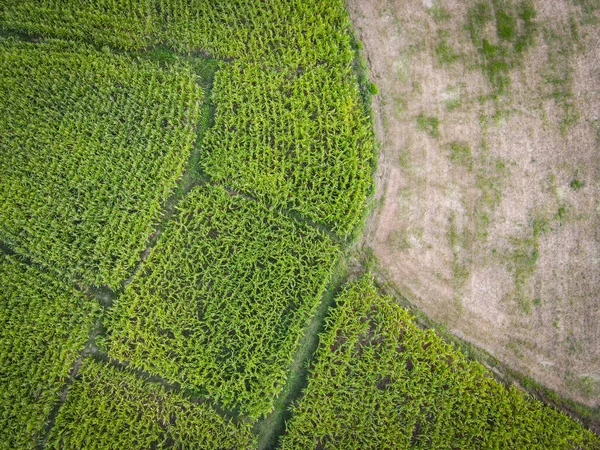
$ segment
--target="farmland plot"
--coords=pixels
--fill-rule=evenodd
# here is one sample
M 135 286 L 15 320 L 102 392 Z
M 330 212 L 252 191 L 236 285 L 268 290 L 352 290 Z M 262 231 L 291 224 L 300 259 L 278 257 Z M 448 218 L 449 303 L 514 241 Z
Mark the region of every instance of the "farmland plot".
M 48 275 L 0 253 L 0 365 L 0 448 L 23 449 L 36 448 L 37 441 L 42 435 L 52 409 L 59 402 L 61 391 L 78 356 L 88 338 L 88 334 L 100 307 L 85 296 Z
M 274 399 L 285 381 L 294 350 L 329 278 L 338 248 L 327 238 L 308 227 L 294 224 L 290 219 L 259 204 L 239 196 L 232 196 L 223 189 L 204 186 L 192 191 L 179 207 L 179 217 L 167 228 L 141 270 L 114 305 L 108 325 L 109 356 L 116 359 L 130 361 L 132 366 L 142 369 L 210 397 L 228 408 L 235 409 L 255 419 L 271 410 Z
M 308 388 L 294 407 L 294 415 L 287 425 L 282 449 L 325 448 L 363 449 L 367 448 L 460 449 L 500 448 L 513 449 L 550 449 L 599 448 L 600 440 L 577 423 L 517 390 L 498 384 L 484 367 L 469 360 L 440 339 L 434 332 L 417 328 L 409 314 L 388 298 L 382 297 L 366 277 L 346 287 L 327 322 L 314 363 L 310 371 Z
M 167 69 L 147 60 L 135 60 L 106 51 L 100 53 L 89 47 L 53 42 L 34 45 L 1 39 L 0 44 L 0 189 L 0 239 L 22 254 L 57 271 L 64 278 L 115 288 L 125 279 L 136 264 L 163 206 L 182 171 L 195 138 L 195 124 L 198 119 L 202 95 L 193 72 L 182 64 L 176 64 Z
M 201 447 L 207 449 L 234 449 L 251 447 L 253 439 L 249 423 L 235 423 L 219 415 L 209 404 L 191 401 L 180 393 L 167 390 L 159 384 L 141 380 L 126 370 L 87 359 L 83 364 L 75 381 L 69 391 L 67 401 L 61 409 L 48 441 L 48 448 L 123 449 L 148 448 L 163 448 L 168 447 L 181 449 Z

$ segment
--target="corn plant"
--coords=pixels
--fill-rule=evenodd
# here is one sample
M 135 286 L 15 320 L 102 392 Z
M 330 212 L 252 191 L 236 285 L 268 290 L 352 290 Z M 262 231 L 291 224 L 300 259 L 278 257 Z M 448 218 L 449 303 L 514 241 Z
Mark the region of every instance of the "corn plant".
M 202 92 L 192 71 L 182 64 L 166 69 L 153 62 L 94 50 L 86 46 L 55 42 L 34 45 L 10 40 L 0 40 L 0 230 L 0 239 L 36 262 L 57 271 L 62 277 L 117 288 L 134 268 L 161 213 L 161 209 L 182 171 L 195 138 L 195 124 L 199 117 Z
M 246 422 L 235 423 L 223 417 L 207 402 L 193 402 L 178 392 L 167 390 L 159 384 L 145 381 L 124 369 L 86 359 L 80 369 L 77 378 L 69 390 L 67 400 L 60 410 L 48 441 L 47 448 L 108 449 L 139 449 L 162 448 L 191 449 L 195 448 L 212 449 L 232 449 L 251 448 L 253 441 L 250 425 Z
M 498 383 L 483 366 L 470 360 L 443 341 L 432 331 L 418 328 L 408 313 L 389 298 L 381 296 L 368 278 L 364 277 L 346 288 L 337 301 L 337 306 L 329 317 L 316 354 L 316 361 L 310 369 L 308 387 L 295 405 L 282 444 L 282 449 L 314 448 L 337 449 L 379 449 L 388 448 L 423 449 L 586 449 L 600 448 L 600 440 L 573 420 L 512 387 L 508 388 Z
M 0 447 L 10 449 L 37 449 L 37 440 L 42 437 L 46 423 L 53 408 L 59 402 L 61 391 L 68 377 L 71 368 L 88 337 L 88 333 L 99 311 L 99 307 L 80 293 L 49 275 L 22 263 L 12 257 L 0 255 Z
M 284 384 L 295 348 L 328 280 L 337 251 L 336 246 L 322 234 L 308 227 L 294 223 L 280 213 L 240 196 L 233 196 L 220 187 L 201 186 L 191 191 L 179 207 L 178 218 L 167 227 L 141 270 L 115 304 L 108 321 L 110 357 L 130 361 L 132 366 L 158 375 L 187 388 L 204 392 L 227 408 L 236 409 L 252 418 L 257 418 L 271 411 L 274 399 Z

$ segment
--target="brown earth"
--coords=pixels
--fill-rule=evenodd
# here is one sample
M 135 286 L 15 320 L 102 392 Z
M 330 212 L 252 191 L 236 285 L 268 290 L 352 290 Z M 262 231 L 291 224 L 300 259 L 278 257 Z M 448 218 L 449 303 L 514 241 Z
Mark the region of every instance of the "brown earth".
M 372 249 L 387 277 L 432 319 L 445 324 L 456 335 L 479 346 L 503 362 L 566 397 L 595 408 L 600 405 L 600 9 L 593 0 L 514 1 L 502 0 L 349 0 L 349 9 L 379 92 L 374 103 L 377 136 L 381 146 L 377 178 L 376 207 L 365 231 L 365 244 Z M 534 6 L 535 18 L 527 17 L 527 6 Z M 519 47 L 519 35 L 528 43 Z M 477 30 L 467 24 L 479 23 Z M 502 86 L 502 78 L 511 80 Z

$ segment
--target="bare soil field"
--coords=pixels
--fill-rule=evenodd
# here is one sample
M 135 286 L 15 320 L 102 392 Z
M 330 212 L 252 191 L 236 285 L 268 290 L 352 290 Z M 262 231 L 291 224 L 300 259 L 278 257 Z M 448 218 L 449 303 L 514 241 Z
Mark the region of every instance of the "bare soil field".
M 600 4 L 597 0 L 466 0 L 349 0 L 352 19 L 380 93 L 374 103 L 376 128 L 380 149 L 375 208 L 365 231 L 365 245 L 372 249 L 387 277 L 433 320 L 443 323 L 456 335 L 479 346 L 509 366 L 568 398 L 592 407 L 600 406 Z

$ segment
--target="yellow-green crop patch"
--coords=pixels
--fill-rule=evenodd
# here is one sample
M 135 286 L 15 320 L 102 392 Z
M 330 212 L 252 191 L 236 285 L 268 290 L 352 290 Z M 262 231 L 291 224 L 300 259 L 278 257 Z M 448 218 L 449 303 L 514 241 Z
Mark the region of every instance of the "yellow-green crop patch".
M 268 70 L 259 64 L 243 63 L 231 63 L 217 73 L 212 97 L 216 105 L 215 126 L 209 130 L 206 140 L 206 155 L 203 161 L 204 170 L 216 181 L 240 190 L 269 203 L 295 211 L 345 236 L 357 222 L 362 212 L 371 181 L 372 157 L 372 135 L 369 121 L 362 108 L 356 80 L 349 69 L 331 68 L 324 65 L 309 67 L 303 70 L 289 69 Z
M 329 276 L 338 250 L 326 236 L 302 224 L 295 224 L 288 218 L 255 202 L 239 196 L 232 196 L 223 189 L 205 186 L 192 190 L 179 207 L 179 217 L 169 225 L 141 270 L 114 305 L 108 325 L 109 354 L 112 358 L 130 361 L 133 367 L 142 369 L 193 390 L 207 394 L 227 408 L 236 409 L 255 419 L 270 411 L 275 397 L 285 382 L 294 351 L 309 318 L 313 314 Z
M 309 0 L 297 1 L 263 0 L 256 2 L 241 0 L 88 0 L 84 2 L 73 0 L 6 0 L 0 10 L 0 26 L 36 35 L 90 41 L 130 50 L 142 50 L 160 43 L 185 51 L 202 51 L 219 58 L 247 58 L 280 63 L 284 65 L 326 61 L 348 65 L 352 59 L 347 30 L 349 24 L 344 3 L 339 0 Z
M 329 319 L 316 354 L 316 361 L 310 371 L 308 388 L 292 410 L 294 414 L 287 425 L 287 433 L 283 439 L 282 449 L 324 448 L 329 449 L 399 448 L 422 449 L 586 449 L 599 448 L 600 440 L 577 423 L 513 387 L 507 388 L 495 381 L 490 373 L 478 363 L 471 361 L 443 341 L 431 330 L 427 331 L 418 328 L 408 313 L 389 298 L 381 297 L 367 277 L 346 287 Z
M 51 411 L 59 403 L 61 391 L 69 375 L 70 370 L 88 338 L 89 331 L 97 315 L 99 307 L 85 296 L 48 275 L 0 253 L 0 448 L 23 449 L 35 448 L 42 435 Z
M 60 410 L 48 441 L 47 448 L 66 449 L 128 449 L 173 448 L 234 449 L 251 448 L 253 440 L 250 424 L 246 423 L 235 423 L 223 417 L 208 403 L 191 401 L 178 392 L 167 390 L 159 384 L 140 379 L 126 370 L 87 359 L 80 368 L 77 378 L 69 390 L 67 400 Z
M 181 64 L 173 64 L 167 69 L 149 60 L 136 60 L 107 51 L 99 52 L 89 47 L 56 42 L 33 44 L 0 39 L 0 205 L 0 239 L 36 262 L 54 269 L 67 279 L 74 279 L 97 285 L 106 284 L 115 289 L 128 276 L 137 263 L 167 198 L 181 174 L 195 139 L 195 128 L 201 106 L 202 92 L 191 69 Z

